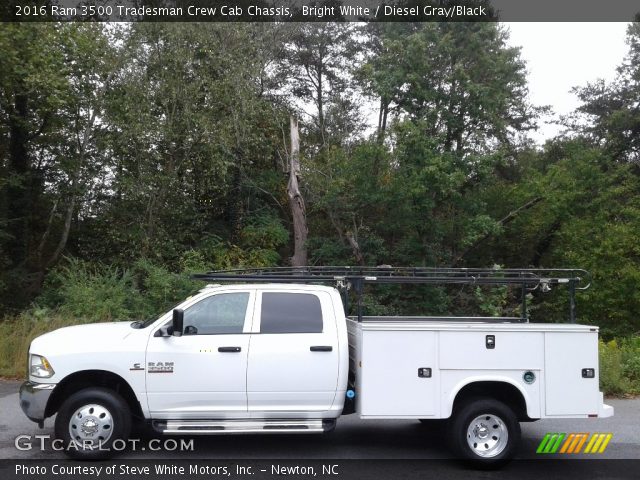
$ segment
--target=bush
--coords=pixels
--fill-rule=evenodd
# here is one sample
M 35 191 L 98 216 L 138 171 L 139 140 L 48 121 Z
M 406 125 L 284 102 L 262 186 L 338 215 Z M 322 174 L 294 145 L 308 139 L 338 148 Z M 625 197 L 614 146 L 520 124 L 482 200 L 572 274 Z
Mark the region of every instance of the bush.
M 134 311 L 137 297 L 133 284 L 133 277 L 129 271 L 110 266 L 95 264 L 71 258 L 67 258 L 65 263 L 50 273 L 47 278 L 42 294 L 35 302 L 50 309 L 56 309 L 62 316 L 93 321 L 102 320 L 102 321 L 129 318 Z
M 70 318 L 84 319 L 91 321 L 105 321 L 131 319 L 146 319 L 161 313 L 175 303 L 191 294 L 201 286 L 198 282 L 190 280 L 188 273 L 172 273 L 164 267 L 156 265 L 146 259 L 138 259 L 129 270 L 68 258 L 64 264 L 49 274 L 41 296 L 36 300 L 36 304 Z M 184 263 L 193 263 L 196 256 L 191 255 Z
M 602 391 L 606 394 L 620 396 L 627 394 L 640 394 L 640 337 L 631 337 L 626 339 L 616 340 L 612 340 L 607 342 L 600 340 L 599 344 L 600 366 L 600 382 Z
M 635 393 L 640 393 L 640 337 L 636 336 L 622 340 L 622 357 L 623 375 L 630 380 Z
M 147 319 L 162 313 L 176 303 L 194 293 L 203 284 L 190 279 L 188 274 L 177 274 L 170 272 L 164 267 L 158 266 L 145 259 L 140 259 L 134 263 L 132 270 L 133 283 L 135 294 L 135 309 L 131 312 L 137 319 Z
M 137 260 L 130 269 L 126 269 L 67 258 L 64 263 L 48 275 L 42 294 L 31 308 L 14 317 L 5 317 L 0 323 L 0 376 L 24 377 L 26 357 L 31 340 L 42 334 L 65 326 L 103 321 L 147 319 L 159 316 L 174 304 L 190 295 L 203 285 L 198 282 L 190 280 L 188 274 L 176 274 L 145 259 Z M 199 255 L 192 252 L 184 258 L 185 267 L 198 268 Z

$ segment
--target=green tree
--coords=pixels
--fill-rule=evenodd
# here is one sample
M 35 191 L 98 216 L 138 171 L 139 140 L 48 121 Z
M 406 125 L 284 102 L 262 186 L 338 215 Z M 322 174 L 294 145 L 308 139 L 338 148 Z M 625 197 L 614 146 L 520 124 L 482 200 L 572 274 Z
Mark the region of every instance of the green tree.
M 358 29 L 349 23 L 325 22 L 292 23 L 283 49 L 279 72 L 283 85 L 291 96 L 302 101 L 301 109 L 306 102 L 312 105 L 311 122 L 307 122 L 308 137 L 306 141 L 308 150 L 313 151 L 330 144 L 339 145 L 353 138 L 362 127 L 362 123 L 351 81 L 351 75 L 361 49 L 357 37 Z
M 519 56 L 519 49 L 507 45 L 507 31 L 497 23 L 487 22 L 464 23 L 454 22 L 435 23 L 428 22 L 417 24 L 387 24 L 372 30 L 370 42 L 374 55 L 364 66 L 360 76 L 369 90 L 380 98 L 380 112 L 379 131 L 385 131 L 388 115 L 420 121 L 425 135 L 438 140 L 437 145 L 440 151 L 462 155 L 468 152 L 485 152 L 493 150 L 496 146 L 512 143 L 516 133 L 534 128 L 534 121 L 539 111 L 526 101 L 527 89 L 524 63 Z
M 104 204 L 100 220 L 94 226 L 92 234 L 109 240 L 97 243 L 102 250 L 99 255 L 107 257 L 115 251 L 121 251 L 124 260 L 146 255 L 175 265 L 185 247 L 194 248 L 214 235 L 237 242 L 254 209 L 279 206 L 273 188 L 283 180 L 275 181 L 270 172 L 278 169 L 278 150 L 281 146 L 279 126 L 284 117 L 279 109 L 268 102 L 260 81 L 265 63 L 261 56 L 261 39 L 246 25 L 207 24 L 198 26 L 185 24 L 157 25 L 135 24 L 125 39 L 125 49 L 129 59 L 110 95 L 107 119 L 109 126 L 109 145 L 113 150 L 113 196 Z M 91 243 L 84 243 L 88 255 L 96 246 Z
M 602 80 L 574 89 L 582 103 L 575 114 L 570 117 L 567 123 L 573 129 L 589 137 L 597 145 L 603 145 L 615 161 L 639 162 L 640 156 L 640 21 L 629 24 L 626 40 L 629 48 L 625 61 L 617 68 L 617 77 L 613 82 L 607 83 Z
M 0 221 L 3 227 L 2 250 L 6 268 L 4 278 L 8 292 L 7 303 L 21 305 L 40 288 L 44 273 L 58 258 L 67 241 L 71 222 L 78 210 L 78 200 L 84 192 L 83 183 L 93 181 L 91 160 L 94 129 L 100 107 L 98 97 L 106 78 L 104 65 L 110 62 L 110 47 L 100 25 L 29 24 L 5 24 L 0 30 L 0 49 L 3 53 L 0 64 L 3 74 L 0 83 L 0 123 L 2 163 L 2 193 Z
M 506 46 L 507 33 L 496 23 L 424 23 L 376 25 L 370 28 L 369 56 L 357 77 L 364 90 L 379 97 L 381 107 L 377 132 L 373 141 L 380 147 L 351 149 L 342 154 L 332 152 L 335 158 L 346 158 L 327 166 L 338 168 L 334 173 L 325 169 L 321 173 L 333 181 L 339 178 L 343 185 L 335 190 L 327 186 L 327 211 L 344 245 L 349 245 L 360 262 L 368 256 L 382 263 L 424 265 L 446 265 L 458 262 L 466 250 L 479 240 L 495 233 L 500 227 L 499 221 L 488 213 L 478 194 L 503 159 L 517 150 L 519 133 L 533 127 L 538 110 L 528 104 L 524 66 L 517 49 Z M 382 240 L 371 245 L 383 245 L 374 256 L 365 251 L 356 254 L 348 232 L 367 232 L 369 238 Z M 342 164 L 355 161 L 357 151 L 368 151 L 365 160 L 356 163 L 359 172 L 348 171 Z M 387 120 L 390 115 L 394 118 L 388 127 Z
M 531 267 L 546 268 L 559 267 L 588 269 L 594 277 L 591 288 L 578 294 L 578 321 L 599 326 L 606 337 L 638 331 L 639 297 L 635 287 L 640 270 L 636 252 L 636 240 L 639 210 L 637 201 L 640 185 L 631 164 L 612 165 L 611 157 L 604 150 L 592 146 L 587 139 L 549 141 L 542 152 L 524 152 L 510 168 L 510 173 L 495 178 L 480 191 L 480 198 L 496 218 L 502 218 L 534 198 L 541 199 L 528 209 L 521 211 L 509 222 L 467 254 L 466 261 L 469 266 L 485 265 L 488 261 L 511 267 Z M 567 290 L 559 287 L 546 294 L 539 290 L 534 291 L 531 314 L 534 321 L 568 321 Z

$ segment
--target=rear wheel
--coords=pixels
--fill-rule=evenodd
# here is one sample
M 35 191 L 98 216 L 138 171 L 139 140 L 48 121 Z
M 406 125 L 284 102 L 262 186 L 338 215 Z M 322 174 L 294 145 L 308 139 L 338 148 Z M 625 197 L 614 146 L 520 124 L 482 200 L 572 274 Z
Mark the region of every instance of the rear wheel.
M 117 450 L 122 450 L 126 444 L 131 428 L 131 416 L 129 406 L 119 394 L 111 390 L 103 388 L 88 388 L 76 392 L 64 401 L 58 412 L 55 423 L 55 430 L 56 438 L 62 440 L 67 455 L 73 458 L 88 459 L 109 458 Z M 113 449 L 115 440 L 117 449 Z
M 449 425 L 449 439 L 454 453 L 461 458 L 472 462 L 475 466 L 486 467 L 498 467 L 506 463 L 515 456 L 520 438 L 520 426 L 516 417 L 511 408 L 499 401 L 487 398 L 479 398 L 466 401 L 454 414 Z

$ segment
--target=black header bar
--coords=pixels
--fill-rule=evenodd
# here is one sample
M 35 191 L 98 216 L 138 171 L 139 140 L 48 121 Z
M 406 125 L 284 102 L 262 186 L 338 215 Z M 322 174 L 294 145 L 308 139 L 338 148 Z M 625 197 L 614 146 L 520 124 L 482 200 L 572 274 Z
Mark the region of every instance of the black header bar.
M 4 0 L 0 10 L 0 20 L 4 22 L 50 21 L 147 22 L 322 22 L 326 21 L 357 22 L 498 21 L 509 22 L 628 22 L 638 18 L 639 4 L 625 0 L 384 0 Z

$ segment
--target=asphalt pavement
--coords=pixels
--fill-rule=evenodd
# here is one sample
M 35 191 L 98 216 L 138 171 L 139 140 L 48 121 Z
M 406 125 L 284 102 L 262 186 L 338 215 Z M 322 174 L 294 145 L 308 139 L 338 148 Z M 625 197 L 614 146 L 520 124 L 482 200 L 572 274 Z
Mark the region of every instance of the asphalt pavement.
M 355 414 L 340 418 L 334 432 L 317 435 L 254 435 L 174 437 L 156 437 L 156 448 L 169 438 L 178 442 L 182 439 L 187 446 L 192 439 L 192 449 L 188 451 L 169 451 L 161 448 L 156 451 L 148 448 L 149 437 L 142 437 L 136 451 L 126 450 L 118 454 L 117 460 L 141 460 L 164 461 L 175 459 L 195 461 L 233 459 L 241 461 L 278 459 L 295 463 L 304 460 L 344 460 L 353 459 L 377 462 L 384 460 L 420 461 L 429 460 L 439 465 L 439 478 L 469 478 L 467 471 L 451 467 L 455 463 L 446 447 L 442 428 L 423 424 L 413 420 L 361 420 Z M 510 466 L 512 474 L 519 478 L 539 478 L 540 474 L 531 469 L 532 461 L 550 460 L 548 455 L 543 459 L 535 451 L 546 432 L 609 432 L 614 435 L 605 452 L 597 455 L 582 454 L 571 456 L 588 462 L 577 462 L 582 468 L 569 468 L 566 461 L 554 464 L 548 468 L 563 468 L 561 475 L 566 478 L 573 472 L 582 472 L 579 476 L 594 472 L 594 459 L 619 459 L 636 460 L 633 467 L 627 467 L 625 462 L 609 462 L 618 466 L 618 474 L 599 474 L 592 478 L 639 478 L 629 468 L 639 468 L 640 450 L 640 399 L 607 399 L 606 403 L 615 406 L 615 416 L 607 419 L 554 419 L 522 424 L 522 441 L 517 458 L 523 460 Z M 38 441 L 32 439 L 33 449 L 16 448 L 16 437 L 23 435 L 53 435 L 53 418 L 46 419 L 43 430 L 25 417 L 18 404 L 18 382 L 0 381 L 0 459 L 10 459 L 16 462 L 31 460 L 63 460 L 65 455 L 47 445 L 43 452 L 38 446 Z M 385 480 L 384 467 L 380 466 L 375 477 Z M 492 474 L 483 473 L 481 478 L 493 478 Z M 611 467 L 603 467 L 606 473 Z

